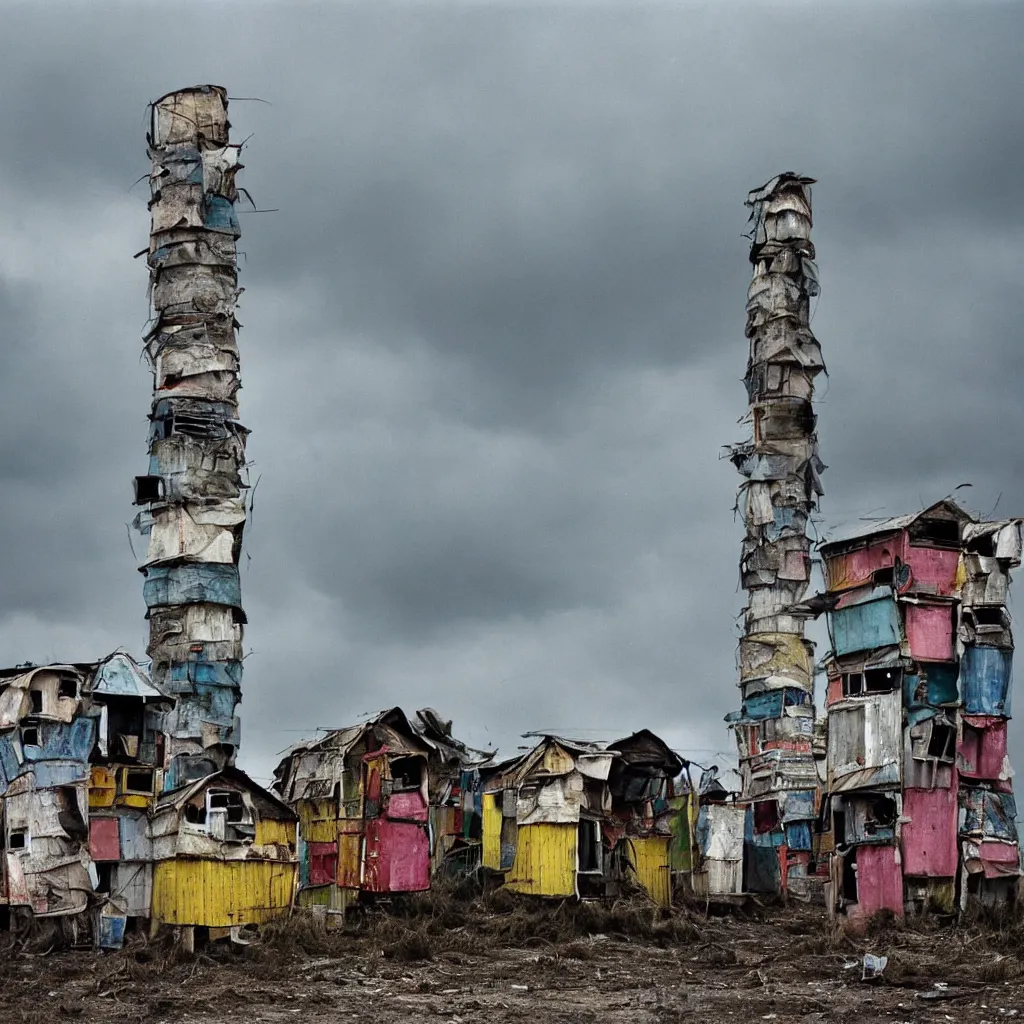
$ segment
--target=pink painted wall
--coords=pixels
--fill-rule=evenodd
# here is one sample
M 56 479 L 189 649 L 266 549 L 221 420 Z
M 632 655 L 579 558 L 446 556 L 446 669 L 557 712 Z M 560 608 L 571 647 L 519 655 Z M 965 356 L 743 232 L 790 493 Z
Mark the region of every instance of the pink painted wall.
M 826 569 L 829 590 L 842 590 L 870 583 L 873 573 L 880 569 L 892 567 L 897 557 L 911 567 L 912 577 L 910 591 L 920 590 L 945 596 L 953 595 L 959 556 L 959 551 L 927 547 L 916 547 L 909 544 L 908 535 L 904 533 L 828 559 Z
M 829 590 L 842 590 L 863 585 L 871 581 L 872 575 L 876 570 L 893 566 L 896 555 L 901 554 L 902 546 L 902 536 L 891 537 L 883 543 L 877 543 L 836 556 L 827 560 L 826 567 Z
M 1013 877 L 1017 872 L 1019 861 L 1019 852 L 1016 844 L 989 841 L 980 844 L 980 854 L 986 878 Z
M 834 703 L 843 699 L 842 676 L 837 676 L 828 680 L 825 703 L 827 707 Z
M 429 889 L 429 849 L 427 829 L 417 824 L 388 821 L 384 819 L 373 819 L 366 822 L 364 889 L 373 892 L 392 892 L 421 891 Z
M 955 784 L 946 789 L 908 789 L 904 791 L 902 816 L 910 820 L 902 824 L 903 872 L 909 876 L 944 878 L 955 877 L 958 865 L 957 848 L 957 788 Z
M 90 817 L 89 836 L 90 856 L 95 861 L 120 861 L 119 823 L 117 818 L 100 818 Z
M 906 542 L 900 557 L 911 567 L 912 579 L 909 591 L 914 592 L 923 589 L 941 596 L 953 596 L 955 581 L 959 560 L 959 551 L 927 547 L 915 547 Z
M 989 716 L 963 716 L 964 726 L 974 726 L 973 730 L 965 728 L 962 733 L 958 754 L 958 766 L 961 774 L 972 779 L 998 780 L 1007 751 L 1007 719 Z
M 866 845 L 858 847 L 856 857 L 858 899 L 856 917 L 868 917 L 884 909 L 890 910 L 899 917 L 903 917 L 903 883 L 900 865 L 897 861 L 898 852 L 895 847 Z
M 308 846 L 309 864 L 309 884 L 314 886 L 330 884 L 336 882 L 337 868 L 337 843 L 310 842 Z
M 428 821 L 428 809 L 420 790 L 391 793 L 386 811 L 386 816 L 391 819 L 401 819 L 419 821 Z
M 953 638 L 952 613 L 949 605 L 929 605 L 907 604 L 905 608 L 906 620 L 906 635 L 910 645 L 911 655 L 916 659 L 935 661 L 949 661 L 953 659 Z

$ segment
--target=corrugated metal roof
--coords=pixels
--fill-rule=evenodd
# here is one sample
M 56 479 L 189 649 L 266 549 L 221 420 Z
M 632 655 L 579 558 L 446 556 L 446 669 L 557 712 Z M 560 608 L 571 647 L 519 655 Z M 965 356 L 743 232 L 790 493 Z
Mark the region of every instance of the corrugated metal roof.
M 936 509 L 942 507 L 962 517 L 965 522 L 975 522 L 974 518 L 952 500 L 944 499 L 912 513 L 880 520 L 862 520 L 840 526 L 829 531 L 828 539 L 822 542 L 819 546 L 823 551 L 837 545 L 877 535 L 901 531 L 908 528 L 919 518 Z

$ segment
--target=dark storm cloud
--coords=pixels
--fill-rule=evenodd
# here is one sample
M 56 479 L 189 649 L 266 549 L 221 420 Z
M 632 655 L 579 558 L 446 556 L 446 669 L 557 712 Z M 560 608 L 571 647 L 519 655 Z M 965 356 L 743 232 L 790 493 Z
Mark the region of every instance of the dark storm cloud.
M 673 9 L 276 6 L 181 3 L 174 8 L 6 8 L 0 67 L 1 322 L 0 524 L 7 542 L 0 582 L 0 659 L 95 657 L 119 643 L 139 651 L 143 632 L 140 580 L 126 539 L 131 475 L 144 469 L 149 377 L 137 358 L 145 315 L 145 269 L 130 257 L 146 243 L 144 128 L 146 101 L 193 81 L 222 81 L 239 100 L 231 106 L 236 135 L 250 138 L 242 180 L 265 213 L 242 212 L 242 402 L 258 486 L 243 583 L 249 626 L 243 762 L 265 777 L 271 755 L 304 732 L 390 703 L 435 704 L 478 742 L 511 743 L 528 726 L 599 734 L 651 724 L 701 761 L 731 747 L 720 716 L 734 705 L 737 527 L 730 514 L 737 479 L 719 446 L 742 437 L 746 191 L 784 168 L 812 174 L 823 291 L 814 320 L 831 374 L 819 409 L 826 486 L 821 529 L 879 508 L 899 513 L 972 481 L 963 499 L 981 512 L 1024 510 L 1017 440 L 1022 432 L 1017 316 L 1023 211 L 1016 197 L 1024 129 L 1019 48 L 1024 12 L 1010 5 L 722 5 Z

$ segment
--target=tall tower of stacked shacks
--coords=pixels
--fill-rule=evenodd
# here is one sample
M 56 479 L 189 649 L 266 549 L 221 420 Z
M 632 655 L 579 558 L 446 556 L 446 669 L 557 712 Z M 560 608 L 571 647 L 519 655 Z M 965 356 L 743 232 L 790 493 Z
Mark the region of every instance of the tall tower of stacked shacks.
M 1021 562 L 1021 519 L 979 522 L 948 498 L 913 514 L 861 524 L 832 536 L 822 547 L 831 649 L 827 657 L 828 809 L 834 842 L 828 905 L 856 928 L 881 909 L 902 916 L 907 908 L 952 911 L 974 899 L 988 905 L 1013 899 L 1019 876 L 1018 832 L 1007 746 L 1013 642 L 1007 603 L 1010 570 Z
M 238 296 L 236 250 L 239 228 L 235 210 L 239 146 L 229 142 L 228 101 L 223 87 L 204 85 L 170 93 L 154 103 L 148 141 L 151 160 L 151 232 L 148 256 L 152 317 L 144 348 L 155 376 L 149 434 L 148 474 L 135 478 L 135 503 L 146 507 L 136 521 L 149 540 L 143 571 L 153 681 L 177 700 L 166 726 L 166 790 L 233 763 L 240 737 L 236 708 L 241 699 L 243 614 L 238 567 L 245 513 L 245 429 L 238 420 L 237 392 L 240 386 L 235 311 Z
M 793 610 L 804 598 L 810 579 L 809 517 L 822 493 L 813 401 L 815 377 L 824 369 L 820 348 L 810 328 L 810 305 L 819 288 L 812 240 L 811 179 L 790 172 L 781 174 L 749 194 L 752 279 L 748 292 L 746 334 L 751 345 L 745 378 L 752 438 L 731 448 L 731 459 L 743 477 L 737 504 L 745 526 L 740 563 L 741 584 L 747 594 L 738 657 L 742 709 L 727 716 L 738 743 L 742 784 L 741 801 L 747 805 L 743 887 L 748 891 L 777 891 L 805 887 L 812 855 L 812 831 L 819 780 L 812 749 L 815 714 L 813 699 L 813 644 L 805 638 L 805 616 Z

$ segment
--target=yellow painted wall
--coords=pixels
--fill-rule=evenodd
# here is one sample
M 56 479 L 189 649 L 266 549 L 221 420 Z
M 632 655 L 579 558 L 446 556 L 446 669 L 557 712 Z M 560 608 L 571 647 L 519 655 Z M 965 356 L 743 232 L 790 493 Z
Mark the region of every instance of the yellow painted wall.
M 343 887 L 352 888 L 358 888 L 361 882 L 362 831 L 341 833 L 338 837 L 338 884 Z
M 630 839 L 635 870 L 636 880 L 659 906 L 667 907 L 671 905 L 672 893 L 671 876 L 669 864 L 669 837 L 645 837 Z
M 101 765 L 95 765 L 91 768 L 89 788 L 89 807 L 112 807 L 116 796 L 116 779 L 113 770 Z
M 311 801 L 303 800 L 298 803 L 296 810 L 300 818 L 303 839 L 307 842 L 333 842 L 337 839 L 338 831 L 336 807 L 335 803 L 329 800 L 317 801 Z
M 274 844 L 283 845 L 290 845 L 294 848 L 296 844 L 296 823 L 266 819 L 256 822 L 254 841 L 257 846 Z
M 157 862 L 154 866 L 153 895 L 153 919 L 165 924 L 219 927 L 263 922 L 287 912 L 291 904 L 296 883 L 298 867 L 296 863 L 265 861 L 224 861 L 189 859 L 172 859 Z
M 502 821 L 501 792 L 496 793 L 483 793 L 482 798 L 482 867 L 493 870 L 501 870 L 501 839 Z
M 570 896 L 576 894 L 577 846 L 577 824 L 538 824 L 519 827 L 515 861 L 506 878 L 506 887 L 520 893 L 547 896 Z

